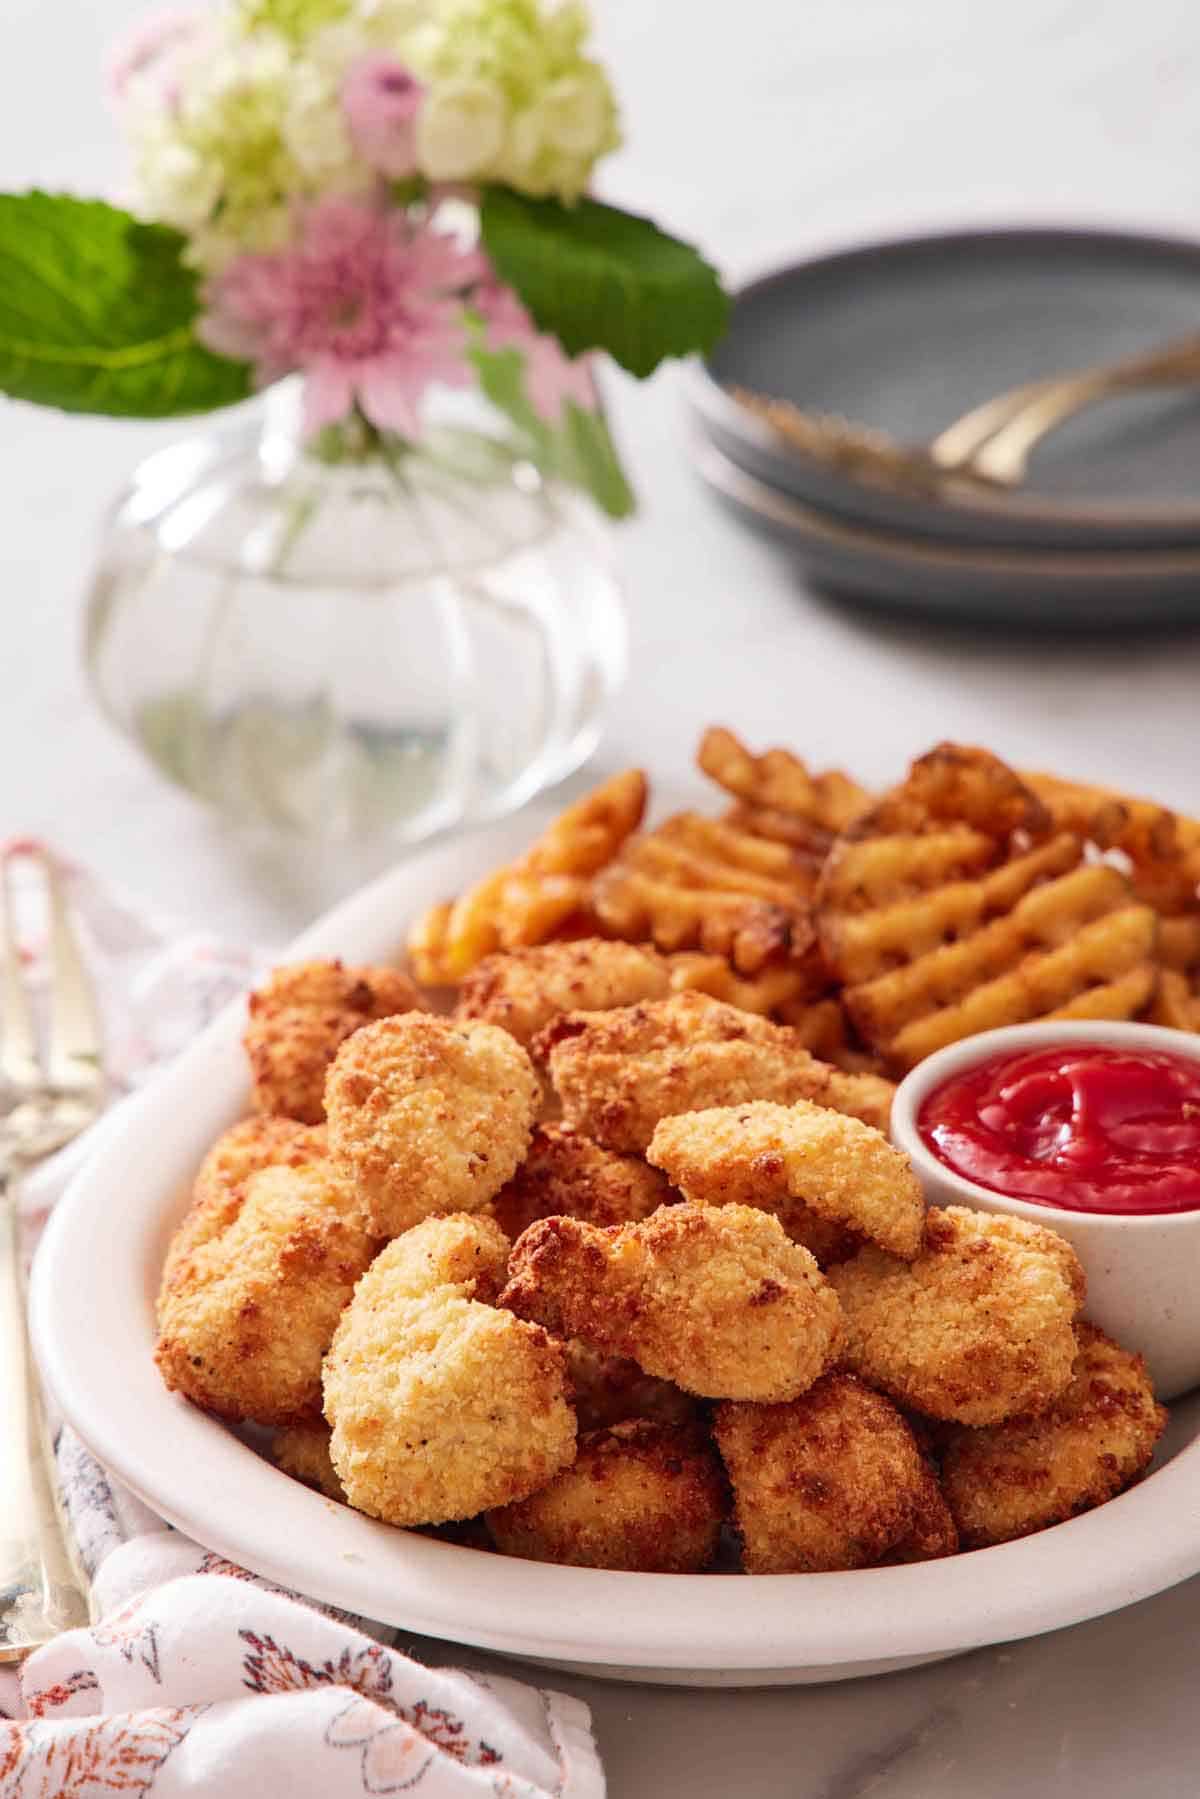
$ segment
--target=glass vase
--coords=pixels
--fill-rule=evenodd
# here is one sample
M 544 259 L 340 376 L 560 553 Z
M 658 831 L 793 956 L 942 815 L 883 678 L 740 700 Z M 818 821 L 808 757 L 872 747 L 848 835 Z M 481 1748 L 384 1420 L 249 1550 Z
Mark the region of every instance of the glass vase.
M 479 409 L 432 423 L 415 446 L 346 427 L 306 448 L 299 427 L 299 394 L 285 384 L 256 408 L 145 460 L 111 515 L 89 595 L 85 649 L 92 682 L 106 712 L 166 776 L 244 830 L 307 839 L 412 842 L 445 828 L 500 815 L 576 768 L 596 745 L 605 700 L 625 671 L 625 619 L 600 524 L 578 496 L 545 480 Z

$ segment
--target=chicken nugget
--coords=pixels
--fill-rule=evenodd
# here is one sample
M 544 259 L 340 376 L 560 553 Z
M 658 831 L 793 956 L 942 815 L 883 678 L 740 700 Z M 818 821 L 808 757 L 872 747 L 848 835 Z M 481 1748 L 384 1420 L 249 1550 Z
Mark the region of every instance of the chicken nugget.
M 1075 1327 L 1079 1350 L 1074 1376 L 1063 1392 L 1038 1416 L 1015 1417 L 989 1428 L 956 1431 L 946 1451 L 943 1477 L 945 1494 L 966 1548 L 977 1548 L 1017 1538 L 1065 1520 L 1112 1499 L 1145 1471 L 1168 1418 L 1165 1409 L 1156 1403 L 1142 1357 L 1121 1348 L 1096 1327 L 1084 1321 Z
M 347 967 L 336 959 L 276 968 L 265 983 L 248 997 L 249 1017 L 243 1041 L 250 1062 L 254 1105 L 262 1113 L 285 1116 L 314 1126 L 324 1119 L 324 1087 L 327 1069 L 342 1042 L 368 1022 L 421 1007 L 424 1002 L 408 977 L 398 969 L 383 966 Z
M 894 1405 L 850 1374 L 830 1373 L 790 1403 L 762 1405 L 726 1403 L 716 1408 L 713 1430 L 733 1489 L 735 1522 L 742 1539 L 744 1568 L 750 1574 L 834 1571 L 863 1568 L 876 1562 L 912 1534 L 929 1473 L 908 1427 Z
M 632 1359 L 647 1372 L 699 1396 L 767 1401 L 794 1397 L 810 1386 L 835 1357 L 841 1341 L 839 1307 L 811 1254 L 787 1239 L 777 1218 L 744 1206 L 709 1207 L 684 1204 L 663 1208 L 641 1223 L 603 1229 L 560 1216 L 535 1223 L 515 1244 L 510 1261 L 510 1278 L 499 1303 L 565 1337 L 580 1336 L 604 1352 Z
M 804 1100 L 789 1105 L 762 1101 L 677 1115 L 659 1122 L 646 1154 L 650 1163 L 662 1169 L 690 1200 L 717 1205 L 735 1203 L 755 1206 L 779 1216 L 790 1236 L 812 1248 L 805 1227 L 811 1219 L 865 1236 L 892 1254 L 911 1260 L 921 1247 L 924 1224 L 924 1195 L 908 1158 L 878 1131 L 858 1120 Z
M 332 1500 L 345 1503 L 345 1494 L 330 1457 L 330 1429 L 324 1422 L 283 1427 L 274 1433 L 269 1450 L 270 1458 L 281 1470 Z
M 926 1458 L 921 1487 L 916 1500 L 912 1525 L 907 1535 L 880 1560 L 886 1565 L 901 1565 L 937 1559 L 957 1553 L 960 1546 L 959 1534 L 936 1471 Z
M 326 1089 L 331 1157 L 354 1183 L 373 1230 L 393 1237 L 431 1214 L 481 1210 L 510 1178 L 527 1150 L 539 1099 L 539 1080 L 526 1051 L 506 1032 L 493 1025 L 473 1021 L 457 1023 L 425 1013 L 413 1012 L 368 1025 L 343 1043 L 330 1070 Z
M 806 1098 L 886 1129 L 893 1086 L 877 1076 L 847 1074 L 814 1059 L 791 1029 L 690 990 L 666 999 L 600 1013 L 569 1013 L 550 1025 L 535 1042 L 535 1052 L 545 1059 L 567 1123 L 611 1149 L 642 1153 L 661 1119 L 684 1112 L 766 1098 L 786 1104 Z
M 392 1264 L 403 1257 L 403 1243 L 392 1242 L 362 1280 L 339 1325 L 324 1365 L 325 1413 L 331 1426 L 330 1457 L 351 1506 L 387 1522 L 409 1526 L 472 1518 L 481 1511 L 526 1497 L 574 1459 L 576 1421 L 568 1401 L 564 1349 L 542 1329 L 442 1285 L 420 1298 L 392 1290 Z
M 653 1573 L 694 1573 L 702 1570 L 714 1559 L 727 1506 L 727 1492 L 720 1462 L 702 1433 L 637 1418 L 582 1437 L 574 1464 L 526 1499 L 487 1513 L 486 1521 L 494 1543 L 505 1554 L 543 1562 Z
M 976 1425 L 992 1424 L 1017 1413 L 1043 1411 L 1070 1381 L 1076 1350 L 1072 1325 L 1084 1298 L 1085 1276 L 1071 1247 L 1053 1231 L 1017 1218 L 952 1207 L 927 1212 L 924 1248 L 915 1260 L 905 1263 L 870 1245 L 828 1273 L 845 1313 L 847 1366 L 903 1404 L 934 1418 Z
M 574 1338 L 565 1341 L 570 1398 L 582 1433 L 636 1418 L 648 1419 L 675 1427 L 697 1422 L 702 1414 L 699 1402 L 669 1382 L 647 1374 L 628 1358 L 606 1355 L 580 1339 Z
M 244 1197 L 246 1183 L 252 1175 L 269 1166 L 307 1167 L 327 1159 L 327 1138 L 323 1127 L 306 1126 L 287 1118 L 253 1117 L 234 1125 L 217 1140 L 206 1156 L 195 1178 L 192 1205 L 174 1234 L 165 1261 L 162 1280 L 164 1290 L 169 1287 L 175 1266 L 194 1249 L 226 1229 L 239 1213 Z
M 490 955 L 466 975 L 460 987 L 456 1018 L 479 1019 L 503 1027 L 527 1047 L 545 1026 L 564 1012 L 604 1010 L 666 995 L 671 989 L 671 964 L 654 947 L 592 937 Z
M 249 1176 L 236 1215 L 221 1229 L 171 1261 L 158 1306 L 160 1335 L 154 1355 L 167 1386 L 222 1417 L 283 1425 L 320 1417 L 320 1363 L 342 1312 L 378 1245 L 361 1216 L 352 1189 L 325 1163 L 308 1166 L 269 1166 Z
M 509 1238 L 515 1240 L 531 1223 L 553 1215 L 578 1217 L 603 1226 L 639 1220 L 676 1197 L 668 1180 L 639 1157 L 618 1154 L 600 1147 L 583 1134 L 560 1125 L 546 1124 L 535 1127 L 526 1160 L 492 1202 L 491 1213 Z
M 462 1296 L 492 1304 L 505 1283 L 510 1241 L 491 1217 L 463 1213 L 429 1217 L 391 1241 L 380 1271 L 386 1270 L 386 1289 L 389 1296 L 419 1297 L 448 1285 Z

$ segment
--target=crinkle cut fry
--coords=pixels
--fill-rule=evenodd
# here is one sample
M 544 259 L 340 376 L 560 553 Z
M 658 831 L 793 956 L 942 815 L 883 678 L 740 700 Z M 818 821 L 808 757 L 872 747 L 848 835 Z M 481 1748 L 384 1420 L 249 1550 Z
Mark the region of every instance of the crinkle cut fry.
M 737 800 L 756 808 L 767 808 L 777 814 L 804 819 L 835 834 L 845 829 L 870 803 L 870 794 L 839 769 L 812 775 L 801 760 L 785 749 L 770 749 L 755 756 L 729 729 L 713 726 L 704 732 L 697 753 L 698 767 Z
M 641 769 L 629 769 L 601 784 L 563 812 L 515 863 L 492 873 L 456 901 L 442 901 L 427 910 L 409 933 L 408 952 L 416 977 L 430 985 L 452 985 L 485 956 L 496 951 L 545 942 L 576 914 L 587 911 L 591 879 L 617 852 L 624 841 L 640 825 L 647 798 L 647 780 Z

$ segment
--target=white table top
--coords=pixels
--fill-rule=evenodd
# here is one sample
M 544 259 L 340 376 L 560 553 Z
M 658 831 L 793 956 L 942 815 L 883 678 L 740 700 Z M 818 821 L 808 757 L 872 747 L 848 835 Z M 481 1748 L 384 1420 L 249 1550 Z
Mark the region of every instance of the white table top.
M 1189 0 L 1009 0 L 1002 6 L 857 0 L 852 7 L 749 0 L 728 8 L 686 0 L 594 0 L 602 39 L 625 98 L 632 146 L 613 163 L 608 191 L 702 241 L 727 270 L 742 272 L 805 250 L 913 227 L 1039 219 L 1196 231 L 1200 222 L 1196 111 L 1200 18 Z M 679 384 L 670 371 L 641 389 L 622 383 L 615 420 L 645 506 L 620 542 L 633 624 L 633 677 L 616 707 L 600 757 L 608 767 L 636 760 L 678 780 L 704 722 L 727 721 L 757 746 L 780 741 L 880 780 L 938 736 L 979 738 L 1019 761 L 1112 779 L 1191 806 L 1200 636 L 1063 644 L 968 636 L 853 614 L 809 593 L 788 567 L 709 504 L 685 466 Z M 561 1680 L 593 1703 L 615 1798 L 746 1799 L 1008 1799 L 1008 1795 L 1192 1798 L 1200 1757 L 1192 1648 L 1200 1589 L 1195 1585 L 1070 1632 L 885 1679 L 818 1689 L 704 1695 Z M 240 939 L 280 941 L 364 871 L 345 862 L 317 871 L 305 886 L 247 858 L 104 725 L 88 699 L 78 664 L 79 598 L 99 513 L 124 470 L 178 429 L 71 420 L 0 403 L 0 593 L 3 605 L 0 830 L 37 830 L 162 907 Z M 131 0 L 5 0 L 6 54 L 0 61 L 0 184 L 97 189 L 116 184 L 120 159 L 95 72 L 103 44 L 142 8 Z

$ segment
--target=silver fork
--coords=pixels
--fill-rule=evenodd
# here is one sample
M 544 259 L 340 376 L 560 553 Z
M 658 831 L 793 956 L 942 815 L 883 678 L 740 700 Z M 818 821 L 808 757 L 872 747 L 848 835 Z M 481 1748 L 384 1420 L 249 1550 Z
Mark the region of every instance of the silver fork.
M 21 847 L 0 856 L 0 1662 L 18 1661 L 45 1640 L 88 1620 L 88 1604 L 54 1494 L 46 1424 L 27 1334 L 25 1292 L 17 1209 L 17 1187 L 29 1170 L 92 1123 L 102 1108 L 105 1087 L 96 1001 L 71 924 L 59 874 L 52 860 L 36 847 Z M 13 900 L 13 871 L 19 858 L 36 866 L 44 889 L 51 973 L 49 1015 L 41 1044 L 22 968 Z

